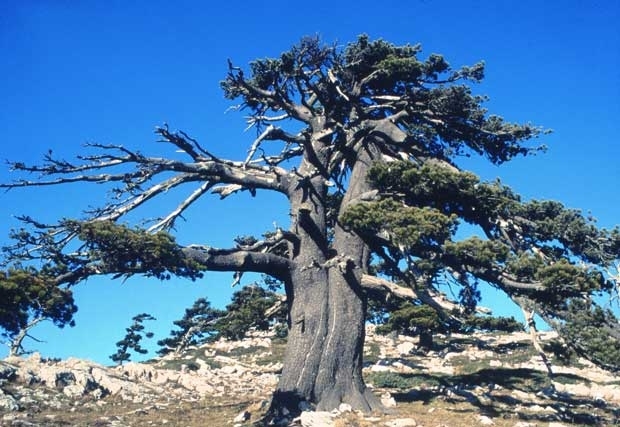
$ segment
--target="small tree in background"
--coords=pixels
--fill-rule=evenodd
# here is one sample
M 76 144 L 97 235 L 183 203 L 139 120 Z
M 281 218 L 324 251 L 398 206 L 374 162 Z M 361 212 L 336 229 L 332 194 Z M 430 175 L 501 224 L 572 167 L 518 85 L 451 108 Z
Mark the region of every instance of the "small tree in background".
M 399 308 L 391 313 L 385 322 L 377 327 L 377 333 L 386 334 L 394 331 L 406 335 L 415 335 L 419 336 L 419 346 L 428 349 L 432 348 L 433 344 L 433 333 L 444 333 L 448 331 L 448 325 L 442 322 L 436 311 L 429 307 L 424 305 L 417 305 L 406 301 L 401 304 Z
M 281 304 L 281 299 L 279 295 L 272 291 L 257 285 L 248 285 L 233 294 L 231 303 L 226 306 L 226 315 L 219 319 L 215 326 L 218 332 L 218 336 L 234 340 L 243 339 L 251 328 L 258 330 L 268 330 L 274 320 L 284 322 L 286 317 L 285 310 L 285 306 Z M 273 307 L 280 308 L 272 313 L 268 313 Z
M 509 333 L 514 332 L 523 331 L 524 327 L 522 323 L 518 321 L 513 317 L 478 315 L 472 315 L 468 318 L 466 318 L 464 323 L 459 330 L 462 332 L 481 331 L 492 332 L 496 331 Z
M 412 301 L 408 299 L 392 298 L 387 301 L 378 294 L 374 293 L 369 296 L 368 320 L 377 325 L 376 333 L 387 334 L 394 332 L 400 334 L 419 337 L 419 346 L 426 349 L 433 348 L 433 334 L 468 333 L 476 331 L 484 331 L 491 332 L 495 331 L 510 332 L 522 331 L 524 328 L 523 324 L 512 317 L 492 316 L 490 309 L 478 306 L 481 296 L 476 285 L 461 288 L 459 295 L 459 305 L 452 304 L 446 299 L 437 300 L 444 306 L 444 312 L 438 311 L 434 308 L 419 301 Z
M 125 329 L 127 333 L 124 338 L 116 343 L 118 349 L 116 353 L 111 355 L 110 358 L 119 365 L 122 365 L 124 361 L 129 361 L 131 356 L 130 351 L 133 351 L 140 354 L 146 354 L 147 350 L 141 347 L 140 343 L 144 337 L 151 338 L 155 335 L 151 332 L 144 332 L 145 328 L 142 323 L 147 320 L 156 320 L 154 317 L 146 313 L 136 315 L 132 318 L 133 324 L 129 327 Z
M 198 345 L 217 337 L 218 333 L 216 326 L 217 321 L 225 315 L 225 311 L 212 308 L 210 302 L 204 298 L 200 298 L 194 302 L 192 306 L 186 309 L 183 318 L 175 321 L 172 323 L 179 328 L 171 331 L 171 336 L 157 342 L 158 345 L 162 347 L 157 353 L 161 355 L 165 355 L 171 352 L 179 354 L 192 345 Z
M 0 272 L 0 326 L 3 330 L 2 335 L 9 347 L 9 356 L 15 356 L 25 353 L 23 342 L 26 337 L 35 338 L 29 335 L 29 331 L 42 321 L 49 320 L 62 329 L 65 325 L 74 326 L 73 314 L 77 311 L 71 290 L 57 285 L 55 278 L 58 274 L 62 274 L 62 267 L 53 267 L 46 264 L 42 269 L 38 270 L 32 267 L 23 267 L 13 268 Z

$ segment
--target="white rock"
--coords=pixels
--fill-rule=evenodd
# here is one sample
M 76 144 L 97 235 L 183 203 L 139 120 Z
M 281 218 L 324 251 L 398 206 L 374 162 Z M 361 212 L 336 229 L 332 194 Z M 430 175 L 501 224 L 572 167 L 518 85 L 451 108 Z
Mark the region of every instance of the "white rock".
M 410 418 L 401 418 L 399 419 L 395 419 L 384 423 L 385 426 L 390 427 L 416 427 L 417 423 L 414 419 Z
M 139 382 L 144 381 L 150 382 L 152 378 L 156 375 L 156 369 L 149 365 L 134 362 L 130 362 L 115 368 L 119 371 L 124 375 L 130 378 Z
M 221 372 L 229 375 L 236 373 L 238 371 L 238 367 L 233 365 L 226 365 L 228 366 L 224 366 L 218 370 Z
M 380 400 L 382 405 L 387 408 L 395 407 L 396 406 L 396 402 L 392 395 L 388 392 L 381 394 Z
M 341 403 L 338 408 L 339 413 L 352 412 L 352 406 L 349 404 L 345 403 Z
M 411 342 L 406 341 L 399 344 L 395 347 L 400 355 L 409 355 L 411 352 L 415 347 L 415 345 Z
M 19 407 L 16 401 L 12 396 L 4 394 L 4 393 L 1 389 L 0 392 L 0 409 L 4 410 L 5 411 L 15 411 L 19 410 Z
M 335 426 L 332 416 L 333 415 L 329 412 L 320 411 L 314 412 L 305 411 L 300 414 L 299 420 L 302 427 L 331 427 Z
M 397 361 L 392 363 L 392 365 L 398 373 L 411 373 L 415 372 L 415 370 L 399 361 Z
M 479 415 L 478 418 L 479 424 L 487 426 L 494 425 L 495 423 L 490 417 L 483 415 Z
M 234 424 L 235 423 L 241 423 L 248 420 L 250 417 L 250 413 L 247 411 L 245 410 L 241 412 L 233 419 Z
M 76 398 L 80 397 L 84 395 L 86 390 L 83 386 L 76 384 L 72 384 L 74 385 L 69 385 L 63 388 L 63 394 L 71 398 Z
M 393 371 L 391 370 L 394 369 L 389 366 L 381 364 L 375 364 L 369 369 L 373 372 L 380 372 Z

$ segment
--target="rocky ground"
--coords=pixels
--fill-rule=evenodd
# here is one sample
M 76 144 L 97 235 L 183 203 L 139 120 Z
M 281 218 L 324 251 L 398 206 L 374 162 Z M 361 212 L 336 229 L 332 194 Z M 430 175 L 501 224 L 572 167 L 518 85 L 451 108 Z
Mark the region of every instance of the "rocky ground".
M 567 367 L 554 360 L 553 377 L 548 376 L 545 366 L 532 348 L 527 334 L 485 335 L 440 337 L 433 352 L 420 352 L 412 338 L 378 336 L 369 328 L 365 354 L 367 363 L 365 378 L 389 409 L 387 414 L 358 415 L 345 405 L 330 413 L 305 411 L 297 418 L 291 416 L 281 425 L 300 426 L 390 426 L 395 427 L 418 426 L 435 427 L 484 426 L 528 427 L 595 426 L 620 425 L 620 377 L 601 370 L 582 360 L 574 361 Z M 180 357 L 168 357 L 144 363 L 128 363 L 120 367 L 107 367 L 83 360 L 46 360 L 35 354 L 25 358 L 10 358 L 0 361 L 0 426 L 220 426 L 249 425 L 258 421 L 268 405 L 268 398 L 277 383 L 284 342 L 266 334 L 257 334 L 240 342 L 219 341 L 190 351 Z M 548 333 L 541 336 L 544 345 L 553 342 L 555 335 Z

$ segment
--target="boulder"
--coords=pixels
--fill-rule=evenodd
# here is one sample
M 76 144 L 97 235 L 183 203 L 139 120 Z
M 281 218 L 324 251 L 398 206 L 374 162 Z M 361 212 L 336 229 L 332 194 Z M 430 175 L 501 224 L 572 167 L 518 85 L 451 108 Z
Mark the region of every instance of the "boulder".
M 0 410 L 7 411 L 17 411 L 20 409 L 18 404 L 14 397 L 6 394 L 0 389 Z
M 333 416 L 330 412 L 318 411 L 305 411 L 300 414 L 299 421 L 302 427 L 330 427 L 335 426 Z
M 396 348 L 399 354 L 399 355 L 404 356 L 410 355 L 413 350 L 415 346 L 412 342 L 406 341 L 397 345 Z

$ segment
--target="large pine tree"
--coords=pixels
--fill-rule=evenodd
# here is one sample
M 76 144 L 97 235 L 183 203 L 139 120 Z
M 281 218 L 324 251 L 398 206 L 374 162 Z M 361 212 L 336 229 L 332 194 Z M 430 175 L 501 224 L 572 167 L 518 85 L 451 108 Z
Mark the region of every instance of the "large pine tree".
M 362 36 L 343 48 L 322 45 L 316 38 L 306 38 L 279 57 L 255 60 L 247 69 L 231 63 L 222 86 L 226 97 L 240 104 L 258 135 L 240 160 L 225 160 L 184 133 L 158 128 L 159 137 L 184 152 L 185 159 L 148 156 L 128 147 L 94 144 L 95 154 L 84 154 L 74 163 L 48 156 L 40 167 L 13 162 L 13 170 L 43 174 L 42 179 L 14 181 L 9 187 L 89 182 L 112 184 L 116 196 L 97 210 L 89 211 L 87 220 L 64 220 L 48 226 L 23 218 L 36 228 L 36 233 L 23 232 L 9 256 L 16 261 L 21 254 L 51 260 L 62 268 L 55 281 L 60 285 L 73 284 L 95 274 L 125 275 L 142 274 L 163 278 L 174 275 L 198 279 L 203 270 L 264 273 L 284 283 L 288 302 L 289 332 L 283 370 L 273 404 L 294 406 L 299 400 L 313 401 L 318 409 L 332 409 L 344 401 L 365 412 L 379 406 L 362 379 L 362 359 L 368 291 L 395 293 L 429 305 L 441 315 L 458 320 L 458 309 L 437 291 L 444 282 L 460 288 L 465 313 L 475 305 L 478 285 L 499 288 L 526 310 L 540 314 L 582 354 L 608 367 L 618 367 L 620 329 L 614 315 L 597 307 L 593 294 L 612 291 L 613 284 L 600 272 L 619 255 L 620 231 L 599 230 L 577 211 L 549 201 L 522 201 L 514 191 L 498 182 L 486 183 L 459 167 L 460 155 L 481 155 L 496 165 L 540 150 L 529 143 L 544 131 L 535 127 L 507 122 L 483 108 L 485 97 L 474 95 L 469 86 L 483 79 L 483 63 L 452 69 L 442 56 L 434 54 L 420 60 L 421 46 L 400 46 Z M 223 250 L 200 242 L 178 243 L 170 233 L 176 219 L 197 200 L 211 192 L 224 198 L 243 191 L 259 196 L 261 191 L 280 192 L 289 202 L 291 223 L 287 229 L 270 230 L 260 239 L 244 239 Z M 120 225 L 126 214 L 137 210 L 147 200 L 181 186 L 193 188 L 183 202 L 146 229 Z M 458 240 L 454 234 L 462 222 L 476 227 L 480 236 Z M 70 250 L 78 239 L 80 251 Z

